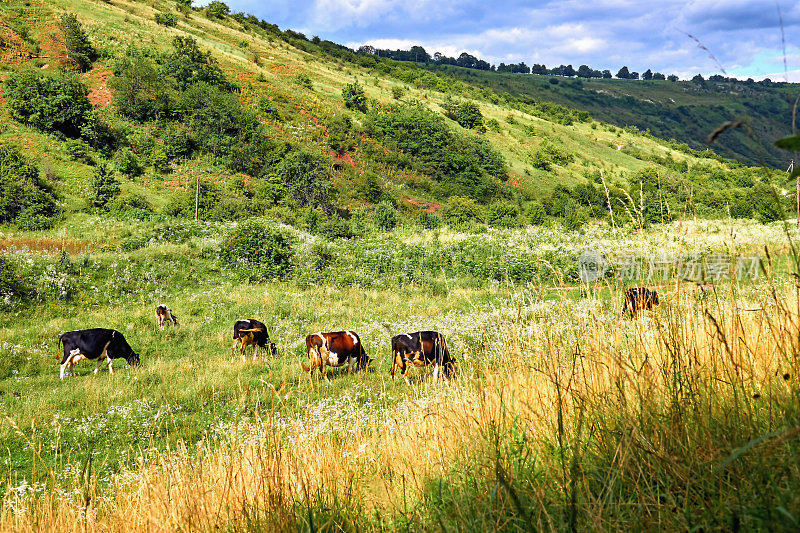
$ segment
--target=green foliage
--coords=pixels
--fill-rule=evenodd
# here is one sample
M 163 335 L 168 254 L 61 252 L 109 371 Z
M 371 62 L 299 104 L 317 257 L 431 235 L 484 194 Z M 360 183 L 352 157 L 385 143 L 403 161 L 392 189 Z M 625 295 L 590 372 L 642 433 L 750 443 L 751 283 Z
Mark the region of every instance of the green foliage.
M 168 27 L 177 27 L 178 19 L 176 15 L 172 13 L 165 13 L 159 12 L 154 15 L 154 19 L 157 24 L 162 25 Z
M 367 112 L 367 99 L 363 88 L 357 81 L 344 86 L 342 93 L 342 97 L 347 108 L 363 112 Z
M 138 194 L 120 194 L 112 200 L 108 202 L 107 207 L 108 211 L 113 213 L 118 217 L 124 219 L 130 219 L 147 220 L 153 215 L 153 208 L 146 198 Z
M 174 217 L 183 218 L 194 218 L 195 213 L 196 197 L 197 199 L 198 217 L 202 220 L 210 219 L 221 197 L 221 192 L 214 182 L 209 180 L 201 179 L 198 184 L 192 184 L 183 191 L 173 195 L 164 209 L 164 214 Z
M 514 202 L 493 202 L 488 206 L 486 219 L 488 224 L 492 226 L 508 228 L 519 227 L 520 223 L 519 216 L 520 215 L 519 208 Z
M 393 86 L 391 90 L 393 99 L 399 100 L 404 96 L 405 92 L 403 88 L 399 86 Z
M 71 160 L 89 165 L 94 165 L 95 163 L 94 159 L 91 154 L 90 148 L 84 140 L 67 140 L 64 145 L 65 149 Z
M 449 129 L 443 117 L 421 106 L 404 104 L 397 104 L 371 111 L 367 124 L 367 132 L 389 148 L 411 156 L 417 169 L 432 176 L 441 183 L 443 195 L 468 195 L 485 201 L 500 193 L 496 179 L 506 180 L 506 166 L 502 156 L 485 140 L 475 136 L 458 134 Z
M 97 58 L 97 54 L 82 26 L 75 15 L 71 13 L 63 13 L 57 24 L 64 36 L 68 58 L 73 61 L 81 72 L 85 72 L 89 70 L 92 64 Z
M 385 201 L 380 203 L 375 207 L 374 216 L 377 227 L 385 231 L 389 231 L 397 226 L 399 222 L 399 216 L 396 208 L 390 203 Z
M 486 128 L 484 124 L 483 116 L 477 104 L 471 101 L 466 101 L 458 103 L 449 101 L 444 104 L 445 110 L 445 115 L 456 122 L 463 127 L 469 129 L 473 129 L 480 132 L 485 132 Z
M 383 197 L 383 191 L 376 175 L 369 171 L 364 177 L 363 187 L 362 185 L 360 191 L 361 197 L 366 201 L 372 204 L 377 204 Z
M 282 159 L 275 168 L 276 175 L 280 178 L 290 195 L 298 205 L 303 206 L 319 207 L 326 211 L 330 211 L 333 201 L 333 194 L 327 174 L 324 170 L 324 165 L 320 159 L 304 151 L 296 150 L 291 152 Z
M 90 202 L 93 207 L 100 210 L 104 210 L 109 202 L 119 195 L 120 191 L 120 185 L 114 176 L 113 172 L 104 164 L 100 164 L 95 168 L 90 182 L 91 194 Z
M 143 174 L 144 170 L 136 155 L 129 148 L 123 148 L 115 153 L 113 162 L 115 170 L 121 174 L 129 178 L 134 178 Z
M 753 203 L 751 199 L 746 197 L 737 197 L 730 203 L 730 216 L 733 218 L 751 218 L 753 215 Z
M 492 118 L 493 119 L 489 119 L 486 123 L 487 128 L 492 131 L 496 132 L 500 132 L 501 130 L 501 125 L 496 119 Z
M 228 5 L 221 1 L 217 0 L 212 0 L 206 7 L 205 11 L 207 16 L 211 18 L 217 18 L 221 19 L 226 17 L 226 16 L 230 15 L 230 9 Z
M 561 147 L 549 140 L 545 140 L 532 157 L 532 165 L 536 168 L 547 171 L 551 169 L 552 165 L 564 166 L 570 163 L 574 160 L 574 156 Z
M 21 154 L 19 150 L 12 146 L 0 145 L 0 223 L 15 223 L 22 229 L 37 230 L 52 227 L 54 217 L 59 213 L 55 195 L 50 186 L 41 179 L 38 168 L 29 160 Z
M 30 286 L 30 281 L 10 259 L 0 253 L 0 310 L 11 310 L 14 303 L 18 303 L 30 297 L 32 290 Z
M 170 117 L 173 113 L 174 101 L 173 103 L 174 84 L 171 78 L 148 57 L 139 51 L 131 50 L 128 54 L 116 62 L 114 66 L 114 78 L 109 82 L 114 90 L 113 102 L 118 112 L 123 115 L 139 121 L 151 120 Z
M 771 186 L 760 183 L 755 185 L 748 197 L 752 205 L 756 219 L 763 223 L 768 223 L 784 219 L 784 212 L 779 193 Z
M 6 104 L 12 117 L 19 121 L 46 132 L 59 132 L 70 137 L 77 137 L 81 135 L 81 129 L 91 118 L 92 106 L 88 99 L 88 91 L 86 85 L 74 74 L 54 72 L 46 72 L 29 69 L 24 69 L 12 73 L 5 82 L 5 94 Z
M 475 224 L 483 221 L 483 212 L 481 208 L 473 199 L 459 196 L 451 196 L 441 207 L 441 217 L 443 222 L 452 228 L 467 228 Z
M 330 148 L 339 153 L 343 153 L 352 150 L 355 145 L 355 140 L 351 134 L 353 125 L 350 117 L 346 115 L 337 115 L 328 122 L 327 130 L 328 134 L 327 143 Z
M 281 120 L 280 114 L 273 101 L 266 96 L 262 96 L 259 100 L 257 105 L 260 112 L 268 119 L 277 121 Z
M 232 91 L 237 87 L 227 80 L 223 72 L 210 52 L 201 51 L 195 39 L 191 37 L 175 36 L 172 42 L 174 51 L 165 57 L 164 71 L 174 78 L 179 88 L 185 90 L 194 84 L 201 83 L 215 86 L 224 91 Z
M 537 202 L 532 202 L 527 206 L 526 213 L 527 218 L 531 224 L 536 225 L 542 225 L 546 223 L 547 219 L 547 212 L 541 203 Z
M 273 227 L 265 227 L 262 223 L 255 221 L 249 221 L 241 224 L 226 236 L 221 246 L 220 259 L 225 265 L 235 270 L 244 278 L 252 282 L 282 278 L 289 275 L 292 270 L 292 261 L 294 254 L 292 247 L 292 239 L 284 233 Z
M 330 216 L 323 218 L 316 223 L 315 231 L 321 235 L 332 241 L 338 239 L 350 239 L 356 236 L 356 232 L 354 231 L 349 219 L 346 218 L 337 213 L 330 214 Z
M 300 86 L 310 90 L 313 89 L 311 78 L 307 74 L 300 73 L 295 76 L 294 81 Z

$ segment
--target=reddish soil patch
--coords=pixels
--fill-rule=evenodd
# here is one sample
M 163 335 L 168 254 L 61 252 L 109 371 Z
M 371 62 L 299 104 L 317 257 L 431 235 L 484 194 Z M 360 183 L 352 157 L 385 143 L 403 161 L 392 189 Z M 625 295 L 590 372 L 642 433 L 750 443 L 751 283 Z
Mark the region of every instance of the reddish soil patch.
M 0 49 L 0 65 L 4 65 L 19 64 L 23 63 L 29 59 L 29 54 L 26 48 L 25 41 L 6 23 L 0 20 L 0 43 L 4 43 Z
M 74 69 L 78 67 L 70 60 L 67 54 L 66 45 L 62 32 L 55 24 L 51 22 L 42 28 L 42 35 L 40 43 L 41 53 L 39 57 L 43 59 L 48 59 L 50 65 L 54 66 L 58 65 Z
M 113 75 L 110 69 L 103 64 L 94 68 L 89 72 L 83 75 L 84 79 L 88 82 L 89 89 L 90 89 L 88 97 L 92 104 L 104 109 L 110 105 L 112 97 L 112 93 L 108 82 Z
M 75 255 L 84 251 L 93 249 L 95 246 L 93 243 L 68 239 L 36 238 L 6 238 L 0 240 L 0 252 L 28 250 L 49 253 L 60 253 L 65 252 L 70 255 Z
M 437 214 L 440 210 L 441 206 L 442 205 L 430 202 L 426 202 L 412 198 L 404 198 L 403 201 L 409 204 L 413 205 L 433 214 Z
M 273 64 L 268 67 L 270 71 L 274 74 L 284 76 L 288 76 L 293 73 L 293 69 L 282 64 Z

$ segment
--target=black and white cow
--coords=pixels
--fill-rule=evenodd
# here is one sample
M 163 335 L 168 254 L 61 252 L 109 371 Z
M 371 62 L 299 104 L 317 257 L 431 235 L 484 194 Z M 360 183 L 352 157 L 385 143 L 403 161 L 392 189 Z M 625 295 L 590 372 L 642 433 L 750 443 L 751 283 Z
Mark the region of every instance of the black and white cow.
M 109 373 L 113 373 L 113 359 L 124 358 L 129 365 L 135 366 L 140 364 L 139 354 L 135 353 L 127 342 L 122 333 L 113 329 L 94 328 L 67 332 L 62 334 L 59 339 L 59 345 L 63 344 L 64 355 L 60 364 L 60 377 L 63 381 L 65 371 L 68 367 L 74 376 L 74 367 L 81 359 L 97 360 L 97 366 L 94 372 L 97 373 L 103 360 L 107 363 Z
M 439 367 L 443 367 L 445 376 L 449 377 L 453 374 L 455 361 L 449 353 L 444 336 L 440 333 L 433 331 L 423 331 L 419 332 L 397 335 L 391 341 L 393 358 L 390 373 L 393 381 L 396 367 L 400 367 L 404 381 L 408 384 L 407 370 L 410 365 L 419 366 L 434 365 L 434 380 L 438 379 L 438 373 Z
M 253 345 L 253 360 L 256 361 L 259 347 L 268 349 L 269 355 L 276 355 L 277 351 L 275 344 L 270 342 L 266 326 L 262 322 L 251 319 L 244 319 L 235 321 L 233 334 L 232 357 L 234 357 L 237 343 L 241 343 L 241 351 L 242 361 L 245 362 L 245 347 Z

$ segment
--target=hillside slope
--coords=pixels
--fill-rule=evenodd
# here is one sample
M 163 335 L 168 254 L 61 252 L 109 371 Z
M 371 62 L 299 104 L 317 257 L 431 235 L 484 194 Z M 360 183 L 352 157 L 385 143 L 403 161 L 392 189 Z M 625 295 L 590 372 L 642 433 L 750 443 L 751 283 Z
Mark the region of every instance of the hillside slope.
M 103 119 L 120 134 L 114 147 L 76 147 L 75 142 L 12 120 L 5 105 L 0 143 L 17 145 L 46 171 L 70 212 L 84 209 L 95 164 L 108 159 L 116 164 L 120 151 L 131 151 L 144 169 L 143 175 L 122 181 L 123 194 L 145 199 L 153 209 L 184 217 L 193 215 L 187 195 L 198 177 L 215 190 L 207 205 L 219 206 L 216 219 L 242 218 L 248 209 L 265 210 L 291 224 L 300 223 L 298 207 L 315 207 L 312 201 L 285 198 L 285 191 L 266 178 L 284 175 L 278 164 L 295 149 L 312 154 L 317 174 L 329 176 L 341 216 L 386 200 L 398 206 L 405 217 L 417 217 L 423 211 L 438 212 L 439 205 L 453 195 L 472 196 L 482 204 L 500 200 L 511 205 L 512 219 L 526 224 L 537 200 L 543 202 L 548 215 L 577 219 L 606 216 L 609 200 L 620 209 L 627 195 L 649 193 L 638 199 L 640 208 L 650 201 L 653 222 L 666 212 L 722 216 L 729 207 L 750 194 L 748 187 L 777 178 L 724 161 L 709 151 L 696 151 L 685 145 L 663 141 L 633 128 L 620 129 L 548 102 L 514 100 L 483 88 L 395 63 L 362 58 L 363 67 L 332 55 L 330 47 L 293 38 L 293 34 L 232 17 L 210 18 L 200 10 L 181 11 L 178 4 L 167 1 L 144 3 L 117 0 L 101 3 L 73 0 L 49 2 L 8 2 L 0 6 L 5 34 L 2 77 L 33 67 L 45 73 L 64 63 L 64 40 L 57 23 L 62 12 L 76 13 L 99 56 L 80 77 L 89 87 L 89 98 Z M 162 70 L 176 37 L 196 39 L 201 53 L 208 50 L 237 89 L 234 93 L 248 116 L 254 116 L 270 144 L 268 156 L 262 151 L 245 162 L 231 162 L 233 147 L 221 148 L 244 129 L 215 139 L 218 145 L 186 150 L 184 156 L 172 156 L 174 138 L 185 135 L 197 144 L 204 118 L 185 119 L 187 101 L 199 99 L 171 88 L 180 111 L 173 120 L 135 119 L 115 98 L 114 81 L 125 62 L 141 56 Z M 420 106 L 435 114 L 419 115 L 451 143 L 446 147 L 434 146 L 433 139 L 395 136 L 397 120 L 412 123 Z M 476 104 L 488 129 L 483 133 L 470 131 L 440 114 L 465 102 Z M 344 107 L 341 90 L 350 83 L 361 83 L 371 109 L 370 113 Z M 172 16 L 174 27 L 155 24 L 157 16 Z M 549 197 L 559 184 L 569 189 Z M 566 208 L 558 195 L 573 200 Z M 506 163 L 491 163 L 498 153 Z

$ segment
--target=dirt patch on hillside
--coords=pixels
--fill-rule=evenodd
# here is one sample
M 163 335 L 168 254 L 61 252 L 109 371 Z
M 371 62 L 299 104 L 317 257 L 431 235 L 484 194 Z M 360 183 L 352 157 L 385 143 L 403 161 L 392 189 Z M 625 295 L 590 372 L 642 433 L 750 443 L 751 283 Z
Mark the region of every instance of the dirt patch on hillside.
M 112 97 L 112 93 L 108 83 L 113 74 L 109 68 L 103 65 L 99 65 L 87 73 L 82 76 L 86 81 L 89 88 L 89 93 L 88 98 L 92 104 L 104 109 L 110 105 Z

